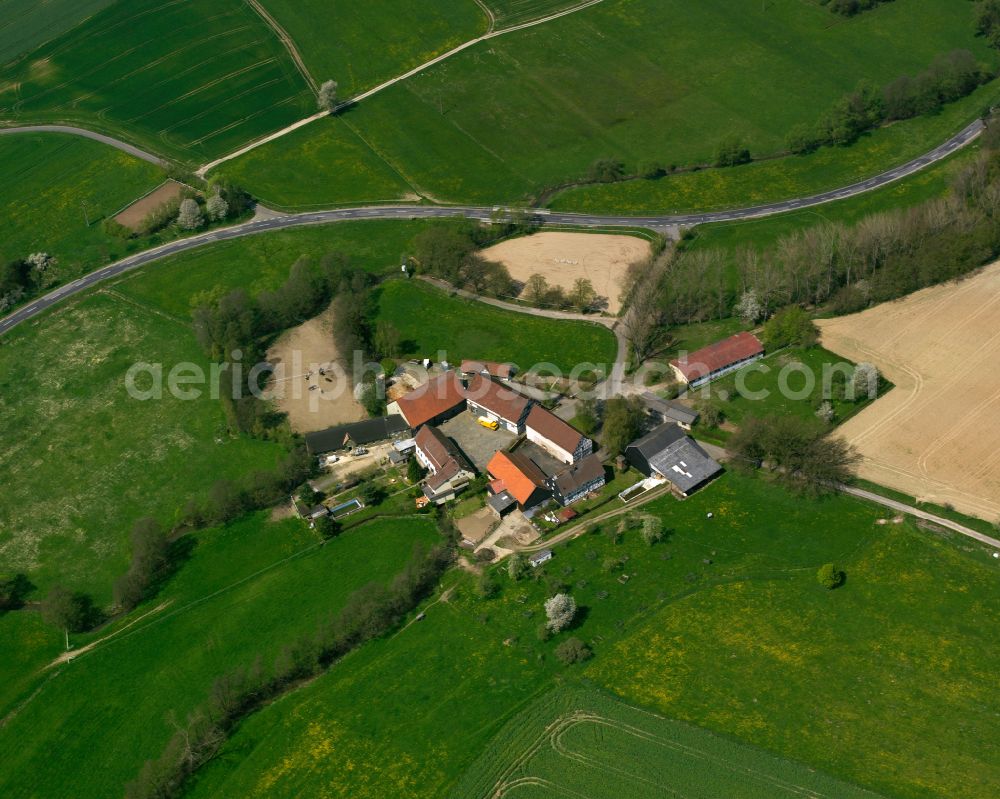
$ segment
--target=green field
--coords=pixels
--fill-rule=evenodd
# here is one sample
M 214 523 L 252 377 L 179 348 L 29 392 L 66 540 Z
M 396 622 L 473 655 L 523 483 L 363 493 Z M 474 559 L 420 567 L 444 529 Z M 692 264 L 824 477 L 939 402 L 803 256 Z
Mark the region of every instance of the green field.
M 668 796 L 740 799 L 791 799 L 804 796 L 844 799 L 875 799 L 875 793 L 829 778 L 802 764 L 787 761 L 697 728 L 631 707 L 593 690 L 558 689 L 532 705 L 503 729 L 452 795 L 456 799 L 479 799 L 494 795 L 530 799 L 583 796 L 589 799 L 643 799 Z
M 63 33 L 98 11 L 111 4 L 114 0 L 50 0 L 42 5 L 34 0 L 0 0 L 0 64 L 4 64 L 9 60 Z
M 404 357 L 427 357 L 454 362 L 467 358 L 512 362 L 525 371 L 537 364 L 552 364 L 567 373 L 579 363 L 593 363 L 609 369 L 615 357 L 616 343 L 613 335 L 607 328 L 594 324 L 545 319 L 494 308 L 485 304 L 448 295 L 438 289 L 421 282 L 399 280 L 385 283 L 379 291 L 376 321 L 388 321 L 400 331 Z
M 214 679 L 241 666 L 250 667 L 258 656 L 267 670 L 285 645 L 309 633 L 339 610 L 350 593 L 370 581 L 387 582 L 407 564 L 415 544 L 431 545 L 440 538 L 431 519 L 415 517 L 369 523 L 346 532 L 324 546 L 298 519 L 269 524 L 266 512 L 219 529 L 198 533 L 191 558 L 159 596 L 132 616 L 142 618 L 68 664 L 51 670 L 52 680 L 36 673 L 33 681 L 42 690 L 22 697 L 20 709 L 0 732 L 0 794 L 7 796 L 65 796 L 69 779 L 74 797 L 121 797 L 125 783 L 135 776 L 145 759 L 157 756 L 174 730 L 170 713 L 181 722 L 194 707 L 206 700 Z
M 0 426 L 5 432 L 0 462 L 4 486 L 0 498 L 0 558 L 6 571 L 24 571 L 43 592 L 60 580 L 73 589 L 92 592 L 101 605 L 110 599 L 112 582 L 128 565 L 128 531 L 136 519 L 149 514 L 170 525 L 189 497 L 203 497 L 213 481 L 272 466 L 283 450 L 278 444 L 228 435 L 221 405 L 207 396 L 186 403 L 165 394 L 163 399 L 140 402 L 129 397 L 124 386 L 125 372 L 136 362 L 164 363 L 164 374 L 181 361 L 208 367 L 185 319 L 173 319 L 108 290 L 62 306 L 41 324 L 23 325 L 5 335 L 0 343 Z
M 796 124 L 813 122 L 862 77 L 882 83 L 923 68 L 939 53 L 963 46 L 990 64 L 997 60 L 981 39 L 974 39 L 968 6 L 940 0 L 919 0 L 884 5 L 845 24 L 831 25 L 831 13 L 817 4 L 788 0 L 767 4 L 743 1 L 737 14 L 728 0 L 706 0 L 693 9 L 681 0 L 610 0 L 558 20 L 484 42 L 359 104 L 344 116 L 372 148 L 424 195 L 441 200 L 483 202 L 515 201 L 538 194 L 540 189 L 583 177 L 597 158 L 619 158 L 632 171 L 642 162 L 687 164 L 708 163 L 725 135 L 739 134 L 758 156 L 783 151 L 786 133 Z M 851 149 L 824 150 L 800 162 L 762 163 L 726 195 L 714 184 L 744 173 L 734 170 L 696 172 L 689 204 L 682 178 L 628 183 L 567 194 L 558 207 L 635 209 L 729 205 L 767 193 L 783 196 L 807 186 L 826 187 L 857 171 L 868 174 L 936 145 L 978 115 L 993 86 L 937 115 L 891 126 Z M 319 121 L 289 149 L 283 141 L 263 148 L 284 169 L 297 162 L 305 173 L 316 166 L 311 154 L 325 138 L 343 135 L 331 121 Z M 328 189 L 318 185 L 310 203 L 338 203 L 342 186 L 335 180 Z M 789 170 L 788 177 L 762 179 L 758 170 Z M 274 192 L 268 195 L 285 206 L 293 203 Z
M 793 496 L 766 482 L 731 473 L 684 502 L 664 498 L 651 506 L 670 531 L 666 542 L 650 550 L 633 531 L 617 546 L 600 532 L 558 547 L 543 579 L 512 584 L 501 575 L 502 593 L 493 600 L 478 599 L 467 575 L 452 574 L 457 589 L 447 602 L 428 607 L 426 620 L 391 639 L 378 641 L 354 653 L 332 672 L 247 719 L 219 757 L 204 769 L 191 796 L 295 797 L 320 793 L 358 798 L 448 796 L 503 726 L 560 683 L 573 683 L 580 673 L 602 689 L 622 694 L 625 701 L 717 731 L 897 799 L 991 799 L 1000 774 L 995 716 L 999 708 L 989 671 L 997 653 L 994 637 L 1000 603 L 995 564 L 983 550 L 906 525 L 876 525 L 877 509 L 840 497 L 817 501 Z M 553 643 L 536 640 L 548 579 L 564 583 L 587 613 L 573 634 L 592 644 L 596 654 L 590 666 L 565 669 L 552 656 Z M 848 571 L 847 585 L 828 593 L 814 579 L 818 565 L 835 560 Z M 602 568 L 606 557 L 626 558 L 627 584 Z
M 71 135 L 44 133 L 0 136 L 0 259 L 7 261 L 24 258 L 34 252 L 47 252 L 58 259 L 58 271 L 63 283 L 126 254 L 126 242 L 104 235 L 100 222 L 159 184 L 165 176 L 159 167 L 97 142 Z
M 248 5 L 237 0 L 206 1 L 164 4 L 153 0 L 114 4 L 76 28 L 32 51 L 4 70 L 0 101 L 0 114 L 14 122 L 65 121 L 124 136 L 152 150 L 189 162 L 221 154 L 294 121 L 315 107 L 309 90 L 276 35 Z
M 313 78 L 319 83 L 327 79 L 336 79 L 340 96 L 346 99 L 419 65 L 448 50 L 485 32 L 486 17 L 473 0 L 436 0 L 432 4 L 413 0 L 382 0 L 376 3 L 359 3 L 346 0 L 264 0 L 263 4 L 293 39 Z
M 534 20 L 581 5 L 586 0 L 484 0 L 484 4 L 489 8 L 495 19 L 497 29 L 502 29 Z

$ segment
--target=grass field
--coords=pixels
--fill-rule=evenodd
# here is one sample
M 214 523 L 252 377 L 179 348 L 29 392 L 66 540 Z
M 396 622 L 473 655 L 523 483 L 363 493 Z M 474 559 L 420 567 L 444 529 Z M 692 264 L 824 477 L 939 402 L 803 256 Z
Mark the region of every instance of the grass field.
M 400 331 L 404 357 L 429 357 L 436 361 L 446 359 L 454 363 L 464 358 L 514 362 L 524 371 L 537 364 L 554 364 L 566 373 L 580 363 L 603 364 L 608 370 L 615 357 L 616 344 L 613 334 L 603 326 L 528 316 L 491 307 L 486 304 L 451 296 L 422 282 L 390 281 L 380 289 L 376 320 L 390 322 Z
M 426 619 L 406 632 L 358 651 L 334 671 L 250 718 L 197 782 L 192 797 L 293 797 L 318 793 L 356 797 L 446 797 L 502 727 L 559 683 L 573 683 L 580 672 L 561 667 L 535 633 L 550 580 L 564 583 L 585 611 L 573 634 L 592 644 L 597 656 L 582 676 L 636 704 L 715 730 L 899 799 L 928 799 L 932 796 L 991 799 L 998 775 L 997 699 L 987 672 L 995 659 L 998 592 L 995 561 L 961 540 L 941 541 L 908 525 L 875 525 L 876 509 L 842 497 L 813 501 L 790 495 L 763 481 L 730 474 L 686 502 L 665 498 L 650 506 L 670 531 L 666 543 L 650 549 L 632 531 L 617 545 L 601 532 L 558 547 L 541 580 L 512 584 L 501 575 L 502 593 L 493 600 L 479 600 L 467 575 L 451 575 L 458 584 L 450 600 L 427 609 Z M 828 593 L 815 582 L 816 567 L 832 560 L 847 568 L 848 584 Z M 601 566 L 608 558 L 625 559 L 626 584 Z
M 319 84 L 328 79 L 336 79 L 340 96 L 346 99 L 417 66 L 450 49 L 485 32 L 487 18 L 473 0 L 437 0 L 433 3 L 422 3 L 415 0 L 381 0 L 377 3 L 327 2 L 320 0 L 264 0 L 263 4 L 293 39 L 312 76 Z
M 484 0 L 484 4 L 489 8 L 495 19 L 497 29 L 502 29 L 534 20 L 578 6 L 582 5 L 585 0 Z
M 624 795 L 634 799 L 669 796 L 744 799 L 790 799 L 804 796 L 834 799 L 874 799 L 875 794 L 830 778 L 802 764 L 783 760 L 712 733 L 631 707 L 593 690 L 562 688 L 542 698 L 505 727 L 452 794 L 453 799 L 483 799 L 494 796 L 533 799 L 578 796 L 593 799 L 615 799 Z
M 133 619 L 155 607 L 163 607 L 51 673 L 58 676 L 48 681 L 36 673 L 34 682 L 41 686 L 0 731 L 0 793 L 8 797 L 66 796 L 68 780 L 76 797 L 121 797 L 125 783 L 137 773 L 144 759 L 156 756 L 172 733 L 171 712 L 180 720 L 207 697 L 214 679 L 260 657 L 267 670 L 286 643 L 308 633 L 339 610 L 350 593 L 370 581 L 386 582 L 403 568 L 417 542 L 428 545 L 439 539 L 433 522 L 425 517 L 373 522 L 348 531 L 320 548 L 317 537 L 296 519 L 270 524 L 263 513 L 223 528 L 199 533 L 191 559 L 155 600 L 135 612 Z
M 41 6 L 34 0 L 0 0 L 0 65 L 33 48 L 63 33 L 93 14 L 110 5 L 113 0 L 50 0 Z
M 18 134 L 0 136 L 0 259 L 7 261 L 23 258 L 34 252 L 47 252 L 59 259 L 58 270 L 63 282 L 126 254 L 126 243 L 103 234 L 100 222 L 154 187 L 165 178 L 159 167 L 94 141 L 64 134 Z
M 237 0 L 222 0 L 164 4 L 153 0 L 115 4 L 67 33 L 29 53 L 4 70 L 4 82 L 0 92 L 0 111 L 6 119 L 18 122 L 65 120 L 123 136 L 157 152 L 190 162 L 221 154 L 300 118 L 315 107 L 311 95 L 276 35 L 248 5 Z
M 758 156 L 779 152 L 790 127 L 814 120 L 863 76 L 881 83 L 924 68 L 938 53 L 958 47 L 971 48 L 984 62 L 995 63 L 995 55 L 973 34 L 968 9 L 940 0 L 913 0 L 904 6 L 888 3 L 845 24 L 831 24 L 830 11 L 810 2 L 744 3 L 737 14 L 726 0 L 702 1 L 694 12 L 683 0 L 609 0 L 578 13 L 478 45 L 348 110 L 343 117 L 422 194 L 439 199 L 485 202 L 512 201 L 538 193 L 541 188 L 584 176 L 597 158 L 620 158 L 630 170 L 648 161 L 683 164 L 711 162 L 718 142 L 727 134 L 739 134 Z M 785 194 L 807 185 L 824 186 L 854 171 L 873 172 L 904 157 L 905 148 L 929 149 L 977 116 L 991 87 L 937 116 L 890 127 L 859 148 L 817 153 L 780 181 L 749 178 L 727 196 L 709 197 L 702 187 L 692 204 L 729 204 L 740 192 Z M 669 208 L 688 201 L 663 194 L 677 182 L 669 179 L 596 188 L 594 196 L 569 193 L 559 207 Z M 323 121 L 309 127 L 293 152 L 282 143 L 265 147 L 275 159 L 306 162 L 315 142 L 341 134 L 331 122 Z M 339 202 L 336 183 L 309 202 Z M 714 171 L 693 175 L 700 181 L 733 180 L 735 169 L 719 178 Z
M 204 495 L 214 480 L 272 466 L 282 449 L 277 444 L 228 436 L 221 406 L 207 396 L 185 403 L 165 394 L 164 400 L 141 402 L 129 398 L 124 385 L 125 372 L 135 362 L 166 363 L 165 373 L 177 362 L 207 365 L 185 321 L 166 317 L 115 294 L 101 292 L 65 306 L 36 325 L 24 325 L 5 335 L 0 344 L 0 426 L 6 432 L 0 466 L 5 486 L 0 496 L 0 560 L 8 571 L 25 571 L 42 592 L 59 580 L 74 589 L 92 592 L 101 604 L 109 600 L 112 582 L 128 564 L 128 530 L 136 519 L 149 514 L 171 524 L 188 497 Z

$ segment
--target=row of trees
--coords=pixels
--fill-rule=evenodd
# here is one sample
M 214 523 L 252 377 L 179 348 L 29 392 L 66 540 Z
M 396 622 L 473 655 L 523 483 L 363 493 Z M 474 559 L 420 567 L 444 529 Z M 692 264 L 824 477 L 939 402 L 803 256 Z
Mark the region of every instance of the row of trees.
M 536 273 L 528 277 L 521 292 L 520 297 L 537 306 L 566 310 L 574 310 L 580 313 L 585 313 L 597 307 L 599 297 L 590 280 L 583 278 L 576 279 L 571 289 L 567 291 L 559 286 L 550 285 L 543 275 Z
M 0 314 L 12 309 L 17 303 L 46 289 L 58 281 L 57 259 L 45 252 L 35 252 L 22 259 L 14 260 L 0 265 Z
M 867 80 L 861 81 L 853 91 L 845 95 L 814 125 L 803 124 L 796 126 L 787 134 L 786 145 L 792 153 L 807 153 L 823 145 L 849 145 L 864 133 L 886 122 L 937 112 L 945 105 L 969 94 L 981 84 L 992 77 L 988 70 L 980 65 L 969 50 L 955 50 L 938 56 L 927 69 L 915 76 L 902 76 L 882 88 Z
M 431 591 L 454 558 L 451 546 L 439 545 L 427 551 L 417 546 L 406 567 L 387 585 L 371 583 L 353 592 L 341 611 L 320 627 L 314 635 L 306 636 L 285 647 L 268 667 L 260 656 L 249 665 L 219 677 L 214 683 L 205 701 L 180 723 L 175 720 L 176 732 L 157 758 L 146 761 L 139 774 L 126 788 L 126 799 L 171 799 L 182 794 L 185 782 L 202 765 L 214 756 L 239 720 L 292 685 L 322 671 L 356 647 L 393 629 L 411 609 Z
M 833 12 L 842 16 L 850 17 L 867 10 L 874 8 L 882 3 L 891 2 L 891 0 L 820 0 L 821 5 L 825 5 Z
M 677 325 L 740 314 L 751 323 L 767 318 L 785 305 L 828 305 L 835 313 L 849 313 L 967 273 L 1000 254 L 1000 163 L 991 151 L 956 177 L 951 195 L 910 208 L 873 214 L 852 226 L 825 223 L 781 237 L 769 250 L 747 247 L 738 251 L 715 249 L 680 250 L 673 256 L 659 288 L 661 325 Z M 1000 123 L 990 123 L 984 145 L 1000 132 Z

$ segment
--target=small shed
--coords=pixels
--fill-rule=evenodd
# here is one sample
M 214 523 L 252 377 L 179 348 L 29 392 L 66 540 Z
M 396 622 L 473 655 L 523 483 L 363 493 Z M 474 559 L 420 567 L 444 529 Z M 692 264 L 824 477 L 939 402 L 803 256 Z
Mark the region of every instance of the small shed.
M 532 568 L 536 568 L 542 564 L 552 559 L 553 555 L 552 551 L 548 549 L 543 549 L 529 557 L 528 562 Z
M 504 490 L 489 497 L 487 504 L 493 512 L 498 518 L 502 518 L 517 507 L 517 501 L 508 491 Z

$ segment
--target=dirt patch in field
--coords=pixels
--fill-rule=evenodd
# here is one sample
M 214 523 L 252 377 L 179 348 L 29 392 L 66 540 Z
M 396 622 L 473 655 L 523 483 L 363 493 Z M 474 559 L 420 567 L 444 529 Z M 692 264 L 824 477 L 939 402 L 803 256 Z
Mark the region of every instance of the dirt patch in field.
M 543 232 L 509 240 L 488 248 L 480 253 L 487 259 L 505 264 L 514 280 L 523 283 L 533 274 L 542 274 L 550 284 L 570 291 L 578 278 L 590 280 L 598 295 L 607 301 L 606 310 L 615 315 L 621 309 L 620 293 L 629 264 L 646 259 L 651 253 L 651 243 L 633 236 L 560 232 Z
M 137 230 L 143 219 L 151 212 L 164 203 L 180 197 L 185 187 L 176 181 L 168 180 L 150 193 L 134 202 L 114 217 L 114 221 L 132 230 Z
M 938 504 L 950 504 L 963 512 L 993 520 L 1000 518 L 1000 390 L 997 367 L 1000 362 L 1000 262 L 963 281 L 923 290 L 903 299 L 845 317 L 819 321 L 824 347 L 852 360 L 874 362 L 897 387 L 844 424 L 839 430 L 865 458 L 859 470 L 864 478 Z
M 303 433 L 321 430 L 340 424 L 364 419 L 368 415 L 353 396 L 353 386 L 339 363 L 339 353 L 334 343 L 332 332 L 332 310 L 329 308 L 320 315 L 284 333 L 267 352 L 267 361 L 275 367 L 274 377 L 268 387 L 267 397 L 273 400 L 278 410 L 287 413 L 293 430 Z

